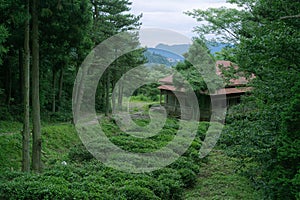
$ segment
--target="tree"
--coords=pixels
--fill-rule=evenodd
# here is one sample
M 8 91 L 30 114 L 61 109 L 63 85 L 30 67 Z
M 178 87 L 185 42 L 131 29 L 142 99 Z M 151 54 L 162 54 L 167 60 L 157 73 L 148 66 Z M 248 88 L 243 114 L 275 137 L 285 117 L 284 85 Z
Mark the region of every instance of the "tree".
M 3 44 L 6 40 L 6 39 L 8 36 L 8 32 L 6 28 L 2 25 L 0 25 L 0 64 L 2 64 L 2 57 L 5 52 L 7 52 L 7 48 L 3 46 Z
M 71 100 L 71 94 L 69 94 L 67 90 L 63 90 L 64 85 L 72 85 L 75 77 L 74 69 L 78 68 L 88 51 L 92 49 L 93 45 L 89 35 L 92 30 L 92 23 L 89 0 L 77 0 L 75 1 L 46 1 L 41 9 L 40 22 L 41 20 L 40 31 L 45 34 L 40 38 L 41 50 L 41 74 L 47 75 L 48 80 L 41 83 L 41 100 L 42 108 L 44 108 L 51 111 L 50 115 L 54 115 L 58 110 L 64 113 L 71 112 L 69 107 L 63 104 Z M 70 76 L 72 80 L 68 80 L 67 76 Z
M 92 37 L 95 44 L 96 45 L 100 43 L 111 36 L 121 32 L 132 30 L 139 28 L 140 24 L 139 19 L 140 21 L 141 16 L 135 16 L 131 14 L 125 13 L 130 10 L 130 6 L 132 3 L 127 0 L 106 0 L 102 1 L 94 0 L 91 1 L 93 8 L 93 29 L 94 29 Z M 115 62 L 105 73 L 99 83 L 100 84 L 98 92 L 99 102 L 103 102 L 102 105 L 103 105 L 101 110 L 108 116 L 111 111 L 111 94 L 112 90 L 111 89 L 116 81 L 116 79 L 111 77 L 113 76 L 112 71 L 125 72 L 121 63 L 117 66 Z M 132 58 L 133 60 L 136 58 Z
M 23 66 L 24 72 L 24 98 L 23 96 L 24 112 L 23 133 L 23 137 L 22 142 L 23 140 L 22 153 L 22 171 L 29 172 L 30 170 L 30 147 L 29 143 L 30 133 L 30 126 L 29 128 L 30 120 L 29 116 L 30 114 L 30 109 L 29 111 L 30 101 L 29 97 L 30 95 L 29 91 L 30 85 L 30 17 L 29 4 L 29 0 L 27 0 L 26 3 L 27 18 L 25 22 L 24 39 L 24 68 Z
M 41 152 L 42 145 L 41 134 L 40 109 L 40 105 L 39 92 L 40 94 L 39 85 L 40 84 L 39 77 L 39 5 L 38 0 L 32 0 L 32 99 L 33 129 L 33 133 L 32 156 L 32 162 L 33 170 L 39 173 L 42 169 Z
M 251 22 L 247 21 L 251 18 L 251 14 L 249 12 L 249 8 L 245 7 L 240 10 L 233 8 L 228 8 L 223 7 L 219 8 L 210 8 L 206 10 L 196 9 L 192 11 L 186 12 L 186 14 L 193 17 L 199 22 L 206 22 L 194 28 L 194 31 L 198 33 L 203 39 L 206 34 L 213 34 L 217 36 L 215 40 L 226 43 L 231 43 L 235 44 L 240 41 L 240 39 L 243 35 L 242 31 L 244 26 Z
M 299 15 L 300 2 L 291 0 L 283 1 L 259 0 L 255 1 L 247 0 L 233 0 L 229 1 L 245 9 L 235 11 L 224 9 L 209 10 L 205 12 L 192 12 L 193 16 L 198 19 L 208 19 L 210 24 L 203 29 L 198 29 L 203 34 L 213 30 L 226 35 L 222 37 L 227 39 L 230 35 L 237 39 L 235 43 L 235 59 L 241 71 L 248 72 L 248 75 L 255 74 L 256 78 L 251 81 L 253 88 L 250 96 L 244 98 L 242 104 L 233 109 L 227 119 L 228 124 L 224 141 L 230 148 L 229 152 L 243 159 L 245 167 L 247 159 L 256 162 L 256 166 L 246 168 L 249 178 L 265 191 L 266 198 L 275 199 L 296 199 L 299 186 L 299 158 L 300 146 L 298 142 L 299 138 L 299 126 L 294 125 L 300 120 L 297 110 L 299 106 L 298 96 L 299 90 L 299 56 L 300 51 L 299 44 L 299 32 L 300 22 L 293 17 Z M 229 25 L 237 18 L 235 26 Z M 228 30 L 231 34 L 225 34 Z
M 3 53 L 4 55 L 7 51 L 7 49 L 3 44 L 6 40 L 6 39 L 8 36 L 8 32 L 6 28 L 2 25 L 0 25 L 0 65 L 2 64 L 3 60 L 2 61 Z M 3 95 L 3 90 L 0 86 L 0 95 Z
M 205 40 L 199 38 L 194 40 L 192 45 L 189 50 L 186 56 L 186 60 L 182 63 L 178 63 L 175 67 L 176 71 L 180 73 L 191 86 L 196 93 L 200 93 L 200 92 L 208 89 L 208 86 L 210 87 L 209 89 L 214 90 L 223 86 L 219 78 L 215 72 L 216 69 L 213 57 L 210 54 L 209 50 L 205 44 Z M 180 87 L 183 82 L 179 77 L 179 81 L 174 80 L 177 87 Z M 177 77 L 175 73 L 175 77 Z
M 24 20 L 26 15 L 23 2 L 18 0 L 18 1 L 11 2 L 2 0 L 0 8 L 1 12 L 0 23 L 0 60 L 1 63 L 0 68 L 1 73 L 0 77 L 1 87 L 4 89 L 5 105 L 0 106 L 10 111 L 11 106 L 17 103 L 22 103 L 22 85 L 21 81 L 17 81 L 18 79 L 21 80 L 22 76 L 22 66 L 23 64 L 22 51 L 24 43 L 23 37 L 24 29 Z
M 0 93 L 0 104 L 1 120 L 19 120 L 24 122 L 23 139 L 23 159 L 22 170 L 29 171 L 28 157 L 29 153 L 28 147 L 29 135 L 29 96 L 29 76 L 31 80 L 31 99 L 33 127 L 32 164 L 33 170 L 39 172 L 41 168 L 41 116 L 47 120 L 60 118 L 58 120 L 70 121 L 72 117 L 71 109 L 72 91 L 73 84 L 80 65 L 88 53 L 95 45 L 117 33 L 138 28 L 140 16 L 135 16 L 128 13 L 131 3 L 126 0 L 100 1 L 79 0 L 43 1 L 33 0 L 29 1 L 31 7 L 28 15 L 28 3 L 20 0 L 12 2 L 4 0 L 0 0 Z M 112 88 L 121 74 L 115 72 L 125 72 L 131 63 L 138 63 L 142 52 L 121 59 L 108 71 L 101 83 L 102 90 L 98 93 L 102 98 L 108 97 L 106 102 L 101 105 L 101 112 L 111 103 L 111 96 Z M 28 72 L 31 60 L 30 76 Z M 29 60 L 30 50 L 32 55 Z M 28 27 L 31 28 L 28 33 Z
M 238 54 L 238 61 L 249 73 L 253 73 L 258 77 L 252 82 L 255 89 L 253 92 L 254 99 L 248 102 L 257 106 L 258 111 L 251 121 L 252 125 L 248 124 L 242 131 L 250 130 L 253 131 L 249 140 L 264 141 L 263 143 L 252 143 L 254 149 L 249 151 L 252 155 L 260 164 L 262 170 L 261 175 L 261 180 L 266 186 L 266 195 L 275 199 L 280 199 L 284 198 L 295 199 L 298 186 L 291 181 L 299 174 L 300 159 L 299 161 L 300 154 L 291 152 L 300 152 L 300 144 L 294 141 L 299 140 L 298 133 L 300 127 L 289 124 L 292 117 L 294 121 L 298 121 L 299 117 L 296 113 L 298 99 L 297 95 L 300 69 L 298 64 L 299 62 L 299 29 L 300 25 L 299 20 L 289 19 L 282 19 L 282 17 L 298 14 L 299 11 L 295 8 L 300 6 L 300 2 L 294 1 L 280 1 L 274 2 L 267 0 L 262 0 L 253 7 L 253 12 L 259 21 L 255 25 L 251 31 L 252 37 L 244 38 L 241 42 Z M 238 125 L 244 120 L 240 120 Z M 260 151 L 254 151 L 255 148 Z

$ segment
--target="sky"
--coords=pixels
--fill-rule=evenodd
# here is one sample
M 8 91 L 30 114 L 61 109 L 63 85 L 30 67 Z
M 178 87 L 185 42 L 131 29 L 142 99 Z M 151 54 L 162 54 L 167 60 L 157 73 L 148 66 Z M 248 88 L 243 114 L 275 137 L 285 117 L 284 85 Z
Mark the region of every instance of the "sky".
M 136 15 L 143 14 L 143 16 L 141 20 L 143 29 L 154 28 L 163 29 L 167 29 L 176 32 L 185 36 L 190 39 L 197 34 L 193 33 L 193 28 L 199 24 L 195 19 L 191 17 L 184 14 L 185 11 L 191 11 L 194 9 L 202 9 L 204 10 L 210 7 L 218 8 L 222 6 L 231 7 L 233 5 L 226 3 L 226 0 L 131 0 L 132 4 L 131 12 Z M 173 42 L 165 42 L 170 44 Z

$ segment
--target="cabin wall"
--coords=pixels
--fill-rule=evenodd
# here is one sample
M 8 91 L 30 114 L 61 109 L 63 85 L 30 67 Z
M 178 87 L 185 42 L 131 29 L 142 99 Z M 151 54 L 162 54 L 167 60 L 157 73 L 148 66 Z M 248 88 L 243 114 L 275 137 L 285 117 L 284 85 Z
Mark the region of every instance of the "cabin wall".
M 171 115 L 180 117 L 181 113 L 181 109 L 180 104 L 177 98 L 173 92 L 172 91 L 162 90 L 160 95 L 164 95 L 164 102 L 160 102 L 166 109 L 168 114 Z M 208 95 L 202 94 L 198 94 L 200 95 L 197 95 L 199 105 L 200 113 L 200 121 L 209 121 L 211 117 L 212 113 L 211 101 L 211 97 Z M 218 99 L 218 97 L 213 97 L 214 99 L 214 103 L 216 106 L 220 106 L 220 108 L 228 108 L 234 105 L 236 105 L 240 103 L 241 95 L 243 94 L 228 94 L 230 95 L 226 95 L 226 103 L 224 103 L 224 99 Z M 189 100 L 187 99 L 183 99 L 186 97 L 182 97 L 182 101 L 183 101 L 181 106 L 182 106 L 186 107 L 183 109 L 187 112 L 193 112 L 192 107 L 192 105 L 189 105 Z M 183 116 L 188 116 L 192 113 L 182 113 Z M 219 100 L 219 105 L 218 103 Z

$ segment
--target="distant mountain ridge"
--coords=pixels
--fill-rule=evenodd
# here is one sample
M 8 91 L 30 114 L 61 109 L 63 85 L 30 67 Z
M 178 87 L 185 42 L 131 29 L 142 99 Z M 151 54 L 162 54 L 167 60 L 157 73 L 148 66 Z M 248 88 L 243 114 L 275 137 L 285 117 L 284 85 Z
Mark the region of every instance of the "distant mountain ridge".
M 166 50 L 177 54 L 180 55 L 182 55 L 188 52 L 189 48 L 192 45 L 188 44 L 178 44 L 174 45 L 158 44 L 155 48 Z M 206 44 L 212 55 L 213 53 L 213 56 L 216 52 L 220 52 L 224 47 L 232 45 L 230 44 L 222 43 L 212 42 L 207 42 L 207 44 Z
M 184 61 L 184 57 L 175 53 L 163 49 L 153 48 L 147 48 L 147 50 L 144 54 L 148 61 L 148 63 L 165 64 L 163 65 L 169 66 L 173 66 L 177 64 L 178 62 L 182 62 Z
M 183 62 L 185 58 L 182 56 L 186 53 L 187 53 L 191 45 L 189 44 L 181 44 L 171 45 L 163 44 L 159 44 L 154 48 L 147 48 L 147 50 L 144 54 L 150 64 L 161 64 L 165 65 L 169 67 L 174 66 L 179 62 Z M 220 52 L 224 47 L 231 45 L 229 44 L 211 42 L 207 42 L 207 46 L 213 56 L 216 52 Z
M 211 42 L 207 42 L 207 44 L 206 44 L 208 48 L 209 49 L 211 54 L 215 55 L 217 51 L 218 52 L 219 52 L 224 48 L 228 46 L 233 46 L 230 44 L 223 43 Z
M 188 50 L 191 45 L 190 44 L 186 44 L 170 45 L 163 44 L 159 44 L 154 48 L 166 50 L 174 53 L 179 55 L 183 55 L 183 54 L 188 52 Z

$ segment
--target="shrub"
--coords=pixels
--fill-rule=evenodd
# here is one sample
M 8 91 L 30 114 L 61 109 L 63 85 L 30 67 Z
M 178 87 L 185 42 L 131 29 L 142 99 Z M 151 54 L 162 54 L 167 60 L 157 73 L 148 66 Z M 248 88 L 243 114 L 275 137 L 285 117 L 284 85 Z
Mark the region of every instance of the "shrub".
M 187 188 L 195 186 L 197 178 L 197 176 L 195 172 L 189 169 L 186 169 L 185 168 L 178 170 L 178 171 L 181 176 L 181 179 L 185 187 Z
M 181 157 L 175 162 L 170 166 L 174 169 L 180 170 L 183 169 L 187 169 L 191 170 L 195 173 L 199 173 L 200 169 L 199 165 L 195 163 L 194 162 L 191 158 L 188 158 L 183 156 Z
M 148 97 L 143 95 L 144 94 L 142 94 L 135 96 L 131 96 L 130 99 L 130 101 L 151 101 L 151 98 Z
M 72 161 L 78 162 L 89 161 L 93 159 L 94 158 L 92 154 L 87 150 L 83 144 L 78 144 L 71 148 L 69 154 L 68 153 L 68 158 Z
M 183 195 L 183 188 L 181 188 L 185 185 L 182 182 L 181 177 L 177 170 L 169 168 L 164 168 L 162 169 L 157 171 L 153 173 L 154 177 L 163 185 L 164 197 L 163 195 L 162 199 L 182 199 Z
M 141 199 L 148 200 L 157 200 L 161 199 L 157 197 L 150 189 L 141 187 L 137 185 L 126 185 L 122 187 L 121 187 L 118 191 L 119 196 L 124 197 L 128 200 L 137 200 Z
M 201 146 L 201 142 L 199 137 L 195 139 L 187 152 L 175 162 L 167 167 L 150 173 L 138 174 L 132 174 L 118 171 L 111 168 L 107 167 L 92 156 L 82 143 L 80 143 L 73 126 L 64 124 L 54 126 L 47 126 L 43 128 L 44 155 L 43 159 L 47 159 L 46 166 L 43 173 L 38 175 L 34 174 L 26 174 L 18 172 L 5 172 L 0 174 L 0 199 L 103 199 L 107 200 L 120 199 L 183 199 L 183 187 L 191 187 L 195 185 L 196 175 L 199 171 L 198 161 L 196 157 Z M 164 129 L 156 136 L 151 137 L 147 139 L 136 138 L 120 131 L 112 121 L 106 120 L 104 127 L 108 133 L 110 140 L 116 144 L 131 152 L 151 152 L 167 144 L 174 136 L 178 128 L 176 120 L 168 119 Z M 20 151 L 21 135 L 17 135 L 9 136 L 8 140 L 17 144 Z M 160 159 L 152 161 L 146 160 L 144 162 L 148 162 L 150 167 Z M 175 152 L 171 150 L 165 154 L 161 154 L 162 158 Z M 61 164 L 62 158 L 66 159 L 67 165 Z M 53 162 L 49 162 L 53 154 L 56 156 Z M 119 158 L 126 164 L 126 157 Z M 3 142 L 7 143 L 6 137 L 2 137 Z M 110 151 L 109 148 L 103 147 L 105 150 Z
M 53 122 L 71 122 L 73 119 L 72 112 L 57 112 L 53 113 L 50 113 L 49 116 L 49 120 Z
M 69 183 L 62 178 L 58 177 L 49 177 L 29 175 L 24 175 L 24 176 L 17 178 L 12 181 L 0 184 L 0 199 L 62 199 L 71 197 L 72 191 L 68 189 Z

